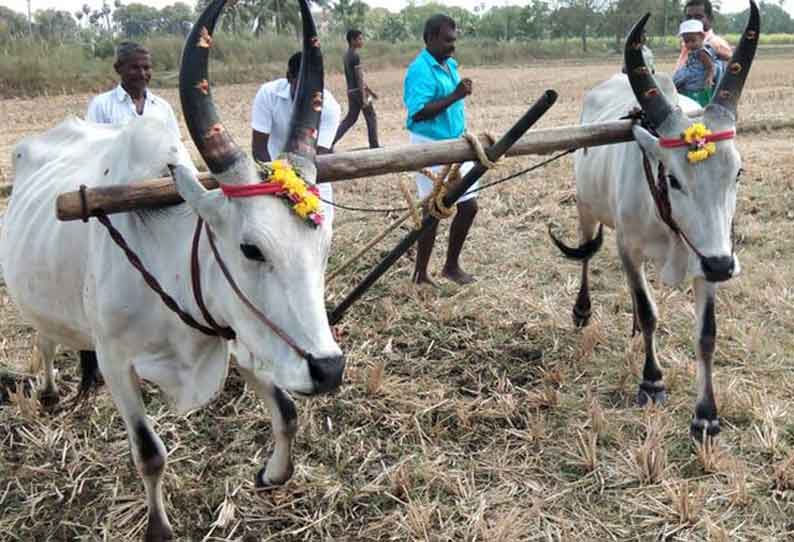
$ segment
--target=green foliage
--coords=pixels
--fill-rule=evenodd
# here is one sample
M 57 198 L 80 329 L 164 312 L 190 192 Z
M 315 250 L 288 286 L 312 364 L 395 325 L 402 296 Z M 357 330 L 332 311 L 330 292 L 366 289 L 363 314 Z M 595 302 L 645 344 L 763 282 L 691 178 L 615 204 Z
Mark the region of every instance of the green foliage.
M 392 43 L 404 42 L 412 37 L 411 31 L 402 14 L 389 14 L 386 16 L 380 29 L 375 35 L 375 39 L 380 39 Z
M 160 13 L 158 9 L 153 7 L 138 3 L 131 3 L 131 4 L 117 8 L 113 14 L 113 19 L 115 23 L 126 37 L 131 38 L 138 38 L 155 32 L 159 26 Z
M 341 35 L 345 34 L 347 30 L 355 28 L 360 29 L 365 26 L 367 14 L 370 8 L 366 3 L 361 0 L 337 0 L 334 4 L 330 11 L 331 16 L 332 28 Z
M 794 33 L 794 20 L 789 13 L 784 10 L 778 3 L 766 2 L 762 1 L 759 6 L 763 23 L 763 32 L 768 34 L 781 33 L 789 34 Z M 740 13 L 730 15 L 727 19 L 727 31 L 733 33 L 742 33 L 749 17 L 749 8 Z
M 23 35 L 29 31 L 27 19 L 22 15 L 4 6 L 0 6 L 0 43 L 6 42 Z
M 344 32 L 354 25 L 367 36 L 366 56 L 369 70 L 406 66 L 421 48 L 425 19 L 441 11 L 454 18 L 461 33 L 456 55 L 463 65 L 519 64 L 536 59 L 612 54 L 622 48 L 625 35 L 640 13 L 650 11 L 649 44 L 656 52 L 673 51 L 679 47 L 675 33 L 682 11 L 683 0 L 560 0 L 553 5 L 545 0 L 531 0 L 526 6 L 500 6 L 470 11 L 433 2 L 422 3 L 412 2 L 399 12 L 367 7 L 359 0 L 325 0 L 314 3 L 325 9 L 318 19 L 328 71 L 342 71 L 341 56 L 346 47 Z M 153 54 L 155 85 L 175 86 L 185 31 L 197 14 L 185 1 L 158 9 L 136 2 L 125 4 L 116 0 L 94 10 L 88 4 L 74 14 L 57 10 L 37 11 L 31 34 L 26 17 L 0 5 L 0 94 L 9 95 L 107 88 L 116 79 L 111 66 L 116 43 L 131 37 L 149 47 Z M 241 0 L 225 10 L 212 58 L 213 79 L 219 83 L 260 81 L 284 75 L 287 58 L 299 47 L 299 16 L 294 0 Z M 794 41 L 793 19 L 776 2 L 761 2 L 764 30 L 760 44 L 791 45 Z M 715 14 L 715 28 L 721 33 L 742 31 L 748 16 L 746 12 L 732 15 Z M 734 44 L 739 36 L 725 35 Z M 209 1 L 199 0 L 199 9 Z

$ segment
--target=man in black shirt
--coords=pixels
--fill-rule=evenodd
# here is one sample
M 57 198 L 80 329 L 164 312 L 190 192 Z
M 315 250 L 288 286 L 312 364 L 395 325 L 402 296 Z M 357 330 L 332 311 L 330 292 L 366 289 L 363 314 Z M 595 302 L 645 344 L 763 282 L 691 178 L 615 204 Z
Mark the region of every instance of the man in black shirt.
M 346 37 L 349 47 L 343 58 L 349 107 L 347 114 L 341 123 L 335 136 L 334 143 L 341 139 L 344 135 L 358 120 L 359 113 L 363 112 L 367 126 L 369 145 L 371 149 L 379 147 L 377 132 L 377 120 L 372 101 L 378 97 L 365 83 L 360 58 L 357 51 L 363 47 L 364 39 L 361 30 L 352 29 L 347 32 Z

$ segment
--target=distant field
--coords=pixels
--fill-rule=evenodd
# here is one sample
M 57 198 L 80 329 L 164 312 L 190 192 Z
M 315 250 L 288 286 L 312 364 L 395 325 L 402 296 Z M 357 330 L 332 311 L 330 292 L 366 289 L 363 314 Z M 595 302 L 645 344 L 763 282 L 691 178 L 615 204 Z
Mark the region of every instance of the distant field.
M 440 292 L 415 288 L 408 282 L 413 263 L 405 257 L 351 310 L 339 329 L 348 361 L 345 385 L 336 396 L 300 401 L 295 476 L 283 489 L 255 493 L 252 478 L 272 447 L 266 411 L 233 373 L 223 394 L 207 408 L 184 418 L 173 415 L 154 388 L 147 389 L 148 411 L 171 454 L 164 481 L 174 530 L 184 541 L 576 541 L 784 541 L 794 535 L 794 227 L 794 130 L 738 136 L 745 171 L 739 190 L 735 237 L 743 274 L 719 289 L 714 381 L 724 430 L 713 448 L 697 450 L 687 436 L 695 396 L 692 293 L 688 287 L 665 288 L 649 273 L 660 312 L 658 347 L 671 397 L 665 407 L 642 410 L 633 404 L 642 361 L 641 342 L 630 338 L 632 306 L 610 231 L 590 269 L 595 321 L 583 331 L 573 330 L 570 314 L 578 286 L 579 267 L 562 259 L 546 238 L 550 222 L 570 241 L 577 235 L 572 162 L 568 158 L 482 194 L 476 222 L 464 253 L 464 264 L 480 280 L 464 289 L 443 281 Z M 48 416 L 27 408 L 25 399 L 0 402 L 0 541 L 139 540 L 145 519 L 144 490 L 132 466 L 123 425 L 105 391 L 88 406 Z M 619 62 L 547 62 L 521 67 L 465 68 L 476 89 L 467 106 L 470 131 L 502 133 L 547 87 L 559 90 L 560 99 L 538 126 L 576 124 L 584 91 L 619 69 Z M 69 114 L 83 115 L 89 93 L 0 101 L 0 166 L 8 182 L 10 149 L 21 137 L 46 130 Z M 794 118 L 794 56 L 759 55 L 740 106 L 741 122 L 764 118 Z M 33 335 L 0 287 L 0 370 L 11 373 L 0 385 L 2 394 L 27 382 Z M 383 145 L 406 143 L 401 96 L 402 69 L 371 73 Z M 343 261 L 394 218 L 337 210 L 330 268 Z M 392 206 L 401 200 L 398 181 L 402 174 L 336 184 L 334 193 L 339 203 L 369 207 Z M 225 124 L 242 147 L 250 146 L 249 109 L 257 84 L 219 86 L 213 91 Z M 405 230 L 393 235 L 327 289 L 329 304 L 336 304 Z M 74 394 L 78 380 L 74 353 L 64 352 L 58 359 L 62 395 Z M 531 165 L 537 157 L 507 160 L 487 177 L 494 180 Z M 366 146 L 363 118 L 338 147 L 342 150 Z M 344 95 L 344 78 L 332 73 L 326 84 L 338 98 Z M 439 271 L 447 238 L 440 237 L 430 270 Z M 177 106 L 176 89 L 163 89 L 162 95 Z
M 100 90 L 112 85 L 116 78 L 112 68 L 112 44 L 106 42 L 93 53 L 76 44 L 56 45 L 36 40 L 19 39 L 0 47 L 0 97 L 66 94 Z M 602 62 L 607 58 L 618 58 L 622 45 L 613 38 L 587 38 L 587 52 L 583 52 L 580 38 L 502 42 L 484 39 L 461 39 L 456 56 L 465 67 L 526 65 L 551 60 L 562 60 L 582 62 Z M 288 58 L 294 51 L 292 40 L 273 37 L 255 39 L 219 35 L 211 66 L 214 79 L 218 84 L 247 83 L 282 75 Z M 172 36 L 148 38 L 144 43 L 152 50 L 155 72 L 153 86 L 174 87 L 178 84 L 176 76 L 183 44 L 183 38 Z M 420 47 L 420 42 L 411 40 L 394 44 L 383 42 L 368 41 L 362 57 L 370 71 L 405 67 Z M 341 57 L 347 45 L 341 40 L 326 39 L 323 44 L 326 61 L 325 65 L 327 73 L 342 73 Z M 760 46 L 771 53 L 794 53 L 794 34 L 762 34 Z M 649 42 L 656 55 L 662 57 L 674 54 L 678 46 L 677 37 L 670 36 L 665 39 L 653 36 Z M 731 43 L 738 43 L 739 35 L 727 35 Z

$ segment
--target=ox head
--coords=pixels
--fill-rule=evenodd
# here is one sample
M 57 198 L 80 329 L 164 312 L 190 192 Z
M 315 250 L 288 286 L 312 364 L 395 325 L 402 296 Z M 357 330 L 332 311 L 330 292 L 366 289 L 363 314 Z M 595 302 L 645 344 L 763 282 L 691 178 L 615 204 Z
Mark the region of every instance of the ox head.
M 641 36 L 646 22 L 650 14 L 646 14 L 634 27 L 625 44 L 625 61 L 628 75 L 634 94 L 650 124 L 661 137 L 657 137 L 638 125 L 633 128 L 635 138 L 646 154 L 661 163 L 666 178 L 658 179 L 662 191 L 667 191 L 672 218 L 693 249 L 691 258 L 697 258 L 698 264 L 690 267 L 694 274 L 714 282 L 727 280 L 739 272 L 739 263 L 733 252 L 731 232 L 736 203 L 737 182 L 741 169 L 741 159 L 732 137 L 721 139 L 716 134 L 729 135 L 736 127 L 737 105 L 756 50 L 760 26 L 759 10 L 754 0 L 750 0 L 750 17 L 740 43 L 729 63 L 711 102 L 704 110 L 701 118 L 690 118 L 679 107 L 675 107 L 660 89 L 655 78 L 646 65 L 641 50 Z M 685 131 L 691 137 L 697 122 L 713 133 L 707 139 L 715 139 L 709 147 L 713 154 L 703 155 L 690 154 L 694 146 L 682 142 Z M 704 141 L 700 137 L 700 145 L 704 147 Z
M 211 227 L 220 254 L 239 288 L 251 303 L 285 333 L 309 355 L 302 356 L 256 317 L 233 292 L 219 270 L 204 279 L 216 316 L 234 329 L 241 346 L 253 356 L 259 374 L 287 390 L 307 394 L 333 390 L 340 385 L 344 366 L 344 358 L 330 331 L 324 304 L 324 276 L 331 239 L 331 226 L 327 222 L 315 227 L 294 213 L 282 198 L 267 195 L 242 198 L 227 198 L 221 190 L 206 190 L 187 168 L 177 167 L 174 172 L 177 189 L 189 206 Z M 184 116 L 193 141 L 215 177 L 224 185 L 254 185 L 261 182 L 255 163 L 238 147 L 224 128 L 214 106 L 208 78 L 208 59 L 213 40 L 212 33 L 226 0 L 216 0 L 208 6 L 195 25 L 185 45 L 180 75 L 180 94 Z M 303 29 L 303 58 L 287 147 L 280 156 L 298 169 L 307 183 L 314 184 L 317 178 L 314 160 L 320 112 L 317 101 L 323 90 L 323 65 L 316 29 L 306 0 L 300 0 Z

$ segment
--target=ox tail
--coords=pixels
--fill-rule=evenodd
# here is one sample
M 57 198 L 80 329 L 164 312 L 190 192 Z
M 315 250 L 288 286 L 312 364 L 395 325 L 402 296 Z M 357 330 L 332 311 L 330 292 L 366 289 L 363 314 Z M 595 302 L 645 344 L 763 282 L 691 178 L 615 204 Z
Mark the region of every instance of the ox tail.
M 563 254 L 567 258 L 578 261 L 586 261 L 593 257 L 601 248 L 603 240 L 603 224 L 599 224 L 599 228 L 595 237 L 577 247 L 569 247 L 553 234 L 550 224 L 548 232 L 552 241 Z
M 82 350 L 79 352 L 80 362 L 80 369 L 81 379 L 78 391 L 73 401 L 75 406 L 93 395 L 104 383 L 104 381 L 99 370 L 97 357 L 95 351 L 87 350 Z

